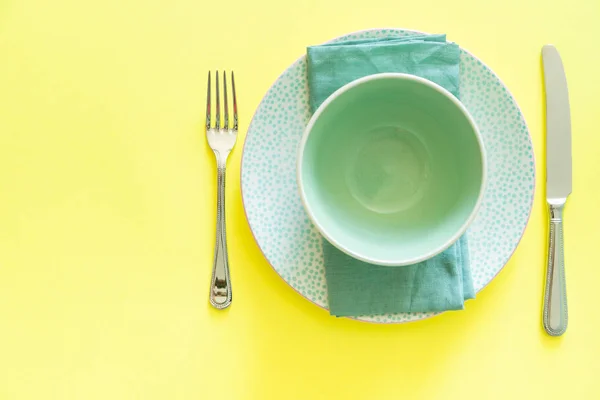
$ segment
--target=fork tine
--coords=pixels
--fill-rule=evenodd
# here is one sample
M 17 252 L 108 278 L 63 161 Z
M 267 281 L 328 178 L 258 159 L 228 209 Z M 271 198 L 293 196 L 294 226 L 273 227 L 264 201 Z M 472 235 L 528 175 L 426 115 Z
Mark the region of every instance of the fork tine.
M 211 117 L 211 74 L 209 70 L 208 75 L 207 96 L 206 117 L 206 129 L 210 131 Z
M 234 117 L 233 124 L 233 130 L 236 131 L 238 130 L 238 119 L 237 106 L 236 95 L 235 86 L 234 73 L 232 70 L 231 75 L 231 81 L 233 100 L 233 113 L 234 111 L 233 119 Z
M 223 107 L 224 111 L 224 129 L 227 130 L 229 126 L 228 107 L 227 92 L 226 73 L 227 72 L 223 71 L 223 77 L 224 97 Z
M 219 75 L 217 70 L 216 73 L 216 113 L 215 120 L 216 118 L 215 126 L 217 130 L 220 129 L 220 107 L 219 86 Z

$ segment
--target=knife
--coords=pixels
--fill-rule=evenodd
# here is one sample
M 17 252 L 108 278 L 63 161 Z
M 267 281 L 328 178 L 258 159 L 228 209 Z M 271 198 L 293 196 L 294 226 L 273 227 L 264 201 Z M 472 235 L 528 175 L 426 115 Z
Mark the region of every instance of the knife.
M 545 45 L 542 49 L 542 55 L 546 96 L 546 195 L 550 216 L 548 259 L 543 312 L 543 325 L 548 334 L 554 336 L 560 336 L 566 331 L 568 319 L 564 257 L 563 230 L 563 209 L 568 196 L 572 190 L 571 126 L 567 83 L 560 55 L 553 45 Z

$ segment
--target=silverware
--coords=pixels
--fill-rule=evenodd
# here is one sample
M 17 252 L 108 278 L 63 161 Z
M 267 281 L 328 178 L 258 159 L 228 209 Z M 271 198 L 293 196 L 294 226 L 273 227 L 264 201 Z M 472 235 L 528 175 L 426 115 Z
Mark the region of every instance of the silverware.
M 238 127 L 238 120 L 234 73 L 231 73 L 231 83 L 233 102 L 233 127 L 229 128 L 229 119 L 227 95 L 227 75 L 223 71 L 223 96 L 224 122 L 221 128 L 221 123 L 219 89 L 219 73 L 215 72 L 216 88 L 215 126 L 211 128 L 211 74 L 209 70 L 208 78 L 206 121 L 206 133 L 208 142 L 215 155 L 217 166 L 217 218 L 215 251 L 210 290 L 210 304 L 217 309 L 227 308 L 232 303 L 232 294 L 228 261 L 226 235 L 225 208 L 225 188 L 226 166 L 227 159 L 236 142 Z
M 546 195 L 549 208 L 550 221 L 548 261 L 545 292 L 543 314 L 543 325 L 548 334 L 554 336 L 560 336 L 566 331 L 568 318 L 564 257 L 563 228 L 562 224 L 563 208 L 572 189 L 571 132 L 570 115 L 567 83 L 560 55 L 554 46 L 546 45 L 542 50 L 546 96 L 546 175 Z

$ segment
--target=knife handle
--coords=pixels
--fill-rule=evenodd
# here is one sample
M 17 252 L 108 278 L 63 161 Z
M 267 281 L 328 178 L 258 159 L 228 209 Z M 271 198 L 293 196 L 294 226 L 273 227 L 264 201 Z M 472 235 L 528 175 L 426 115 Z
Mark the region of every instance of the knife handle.
M 564 258 L 563 228 L 562 217 L 563 205 L 550 205 L 550 210 L 549 249 L 543 315 L 543 324 L 547 333 L 552 336 L 560 336 L 566 331 L 568 319 L 567 299 L 566 290 Z

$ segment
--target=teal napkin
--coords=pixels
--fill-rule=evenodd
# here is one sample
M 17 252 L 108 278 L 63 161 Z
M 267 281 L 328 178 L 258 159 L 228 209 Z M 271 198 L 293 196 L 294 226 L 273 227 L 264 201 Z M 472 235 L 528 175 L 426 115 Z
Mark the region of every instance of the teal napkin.
M 455 244 L 438 256 L 417 264 L 401 267 L 387 267 L 371 265 L 355 259 L 340 251 L 323 239 L 324 258 L 330 313 L 337 316 L 371 315 L 401 312 L 432 312 L 463 309 L 465 300 L 475 298 L 470 268 L 467 236 L 463 235 Z M 308 82 L 310 93 L 310 104 L 313 111 L 330 95 L 345 84 L 364 76 L 385 72 L 401 72 L 416 75 L 430 80 L 445 88 L 458 98 L 459 92 L 459 66 L 460 48 L 455 44 L 446 42 L 446 35 L 425 35 L 420 36 L 357 40 L 307 47 Z
M 446 35 L 426 35 L 410 37 L 356 40 L 308 47 L 307 51 L 308 67 L 308 81 L 310 92 L 310 105 L 313 111 L 328 97 L 336 90 L 348 83 L 359 78 L 369 75 L 386 72 L 398 72 L 416 75 L 437 83 L 458 97 L 459 93 L 459 64 L 460 50 L 458 45 L 446 42 Z

